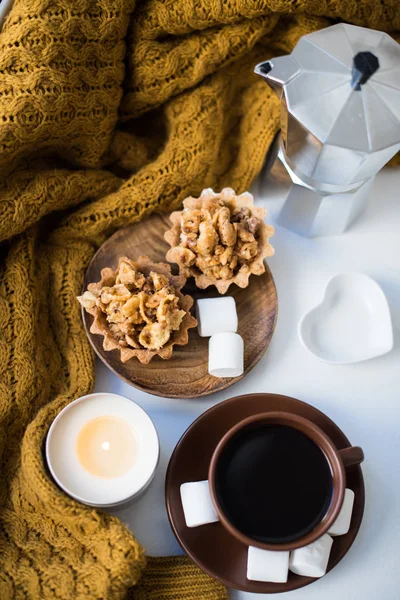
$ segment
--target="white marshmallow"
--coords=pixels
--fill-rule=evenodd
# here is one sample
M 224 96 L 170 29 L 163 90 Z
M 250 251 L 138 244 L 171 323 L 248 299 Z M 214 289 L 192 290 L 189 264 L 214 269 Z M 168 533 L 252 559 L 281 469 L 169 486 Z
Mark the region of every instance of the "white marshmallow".
M 195 527 L 218 521 L 219 520 L 214 508 L 210 494 L 208 480 L 184 483 L 180 487 L 180 491 L 182 504 L 187 527 Z
M 201 337 L 209 337 L 215 334 L 225 332 L 236 332 L 238 327 L 238 320 L 235 301 L 233 297 L 227 296 L 215 298 L 203 298 L 196 301 L 196 317 L 198 321 L 198 332 Z
M 337 518 L 328 531 L 328 534 L 335 536 L 343 535 L 348 533 L 350 526 L 354 502 L 355 495 L 353 490 L 346 488 L 342 507 Z
M 333 541 L 329 535 L 325 534 L 320 538 L 311 544 L 292 551 L 290 555 L 289 567 L 291 571 L 299 575 L 313 577 L 317 578 L 325 575 L 329 559 L 331 548 Z
M 244 370 L 244 342 L 240 335 L 236 333 L 228 332 L 215 334 L 210 338 L 209 343 L 208 372 L 215 377 L 236 377 L 242 375 Z
M 255 547 L 250 546 L 248 549 L 247 574 L 247 579 L 255 581 L 270 582 L 283 583 L 287 582 L 289 561 L 289 551 L 273 551 L 265 550 Z

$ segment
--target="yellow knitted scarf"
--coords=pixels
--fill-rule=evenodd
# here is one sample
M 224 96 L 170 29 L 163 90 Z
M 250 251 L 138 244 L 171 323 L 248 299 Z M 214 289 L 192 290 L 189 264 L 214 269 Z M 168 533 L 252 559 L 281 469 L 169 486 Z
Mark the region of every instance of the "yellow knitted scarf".
M 0 35 L 0 595 L 0 599 L 74 599 L 213 600 L 226 598 L 226 591 L 184 558 L 146 559 L 142 547 L 118 519 L 74 502 L 52 483 L 43 461 L 43 444 L 50 422 L 67 403 L 93 389 L 94 359 L 83 329 L 76 296 L 81 290 L 83 275 L 93 252 L 113 231 L 157 210 L 175 209 L 186 195 L 199 193 L 202 188 L 229 185 L 240 192 L 248 188 L 259 170 L 279 123 L 278 104 L 263 82 L 251 73 L 256 63 L 277 54 L 290 52 L 301 35 L 330 24 L 332 18 L 388 31 L 400 30 L 399 0 L 137 0 L 74 0 L 16 0 Z

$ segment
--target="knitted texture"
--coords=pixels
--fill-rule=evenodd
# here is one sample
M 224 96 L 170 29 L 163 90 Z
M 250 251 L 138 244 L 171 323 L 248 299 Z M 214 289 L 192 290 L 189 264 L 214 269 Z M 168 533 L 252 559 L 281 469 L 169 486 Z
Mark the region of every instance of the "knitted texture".
M 117 518 L 84 506 L 64 495 L 49 478 L 43 459 L 43 443 L 52 419 L 72 400 L 92 390 L 94 377 L 94 358 L 83 329 L 76 296 L 80 293 L 83 277 L 93 252 L 113 231 L 157 210 L 177 209 L 185 195 L 197 196 L 203 188 L 230 186 L 240 193 L 249 187 L 259 170 L 279 124 L 279 104 L 265 84 L 252 73 L 255 63 L 277 54 L 290 52 L 302 34 L 327 26 L 333 18 L 392 32 L 400 29 L 399 0 L 143 0 L 135 5 L 133 0 L 16 0 L 0 35 L 0 348 L 0 599 L 52 599 L 217 600 L 226 598 L 226 591 L 184 558 L 146 559 L 141 545 Z

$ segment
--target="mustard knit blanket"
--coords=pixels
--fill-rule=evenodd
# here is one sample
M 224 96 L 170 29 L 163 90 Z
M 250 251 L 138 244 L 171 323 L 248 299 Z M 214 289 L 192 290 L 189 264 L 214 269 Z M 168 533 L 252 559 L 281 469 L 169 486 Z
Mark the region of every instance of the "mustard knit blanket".
M 84 506 L 64 495 L 50 479 L 43 460 L 43 444 L 50 422 L 68 402 L 91 391 L 94 378 L 94 358 L 84 332 L 76 297 L 80 291 L 84 273 L 94 251 L 113 231 L 155 211 L 176 208 L 187 194 L 198 195 L 202 188 L 230 186 L 240 192 L 248 188 L 258 172 L 279 124 L 278 104 L 265 84 L 253 74 L 253 65 L 266 58 L 291 51 L 301 34 L 327 26 L 334 18 L 391 32 L 400 30 L 399 0 L 169 0 L 124 0 L 16 0 L 0 34 L 0 513 L 0 600 L 90 599 L 211 600 L 226 598 L 226 591 L 184 558 L 146 559 L 141 545 L 117 518 Z

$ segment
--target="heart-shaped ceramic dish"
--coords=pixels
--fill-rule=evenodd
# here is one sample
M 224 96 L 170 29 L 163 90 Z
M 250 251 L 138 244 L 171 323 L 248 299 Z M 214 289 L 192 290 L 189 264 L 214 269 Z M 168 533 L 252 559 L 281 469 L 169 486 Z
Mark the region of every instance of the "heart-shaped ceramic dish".
M 378 283 L 368 276 L 358 273 L 345 273 L 334 276 L 328 281 L 322 302 L 306 314 L 299 323 L 298 333 L 303 346 L 321 360 L 329 363 L 342 364 L 357 362 L 369 359 L 389 352 L 393 347 L 393 331 L 389 306 L 384 293 Z

